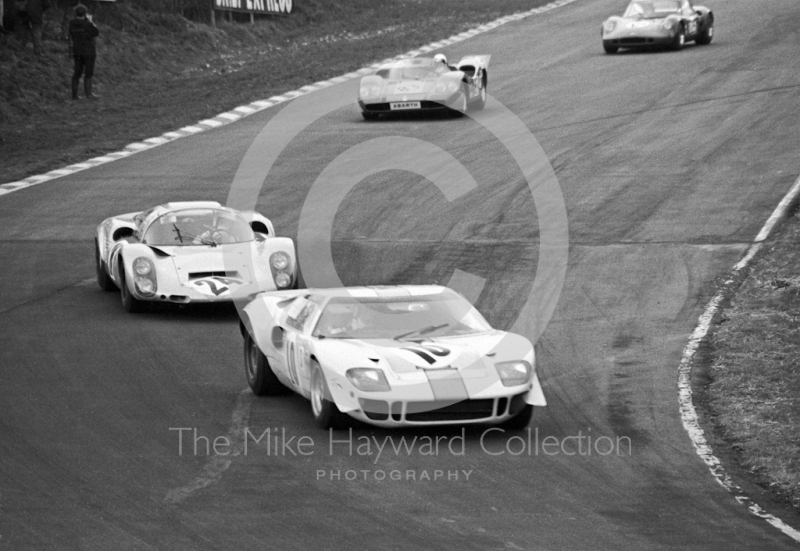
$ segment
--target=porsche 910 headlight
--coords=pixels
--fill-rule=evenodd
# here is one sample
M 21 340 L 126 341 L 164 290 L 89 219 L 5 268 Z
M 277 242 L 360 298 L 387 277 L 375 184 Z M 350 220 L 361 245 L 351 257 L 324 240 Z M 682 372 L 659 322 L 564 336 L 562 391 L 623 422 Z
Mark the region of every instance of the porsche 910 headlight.
M 447 88 L 449 92 L 453 92 L 457 91 L 459 87 L 459 83 L 457 82 L 450 82 Z
M 532 367 L 530 363 L 521 359 L 520 361 L 504 362 L 497 363 L 496 368 L 504 386 L 517 386 L 527 383 L 530 379 L 532 371 Z
M 291 277 L 287 273 L 281 272 L 276 276 L 275 281 L 277 288 L 284 288 L 288 287 L 291 283 Z
M 371 368 L 351 368 L 346 373 L 346 377 L 354 386 L 360 390 L 369 392 L 376 391 L 385 391 L 392 390 L 382 370 Z
M 133 269 L 136 274 L 142 276 L 148 275 L 153 272 L 154 267 L 151 260 L 145 257 L 139 257 L 134 260 L 133 265 Z
M 141 278 L 136 281 L 136 285 L 138 289 L 142 294 L 147 295 L 151 295 L 155 294 L 156 290 L 156 286 L 154 282 L 150 279 L 145 278 Z
M 144 296 L 151 296 L 155 295 L 157 288 L 156 272 L 153 263 L 149 258 L 143 257 L 138 257 L 133 262 L 132 267 L 134 274 L 134 284 L 138 292 Z
M 612 32 L 615 28 L 616 26 L 616 22 L 612 20 L 613 21 L 608 21 L 604 24 L 604 28 L 603 26 L 605 32 L 608 33 Z
M 292 282 L 292 275 L 293 269 L 291 260 L 288 254 L 282 251 L 274 252 L 270 257 L 269 262 L 272 274 L 276 287 L 280 289 L 289 287 Z
M 667 19 L 662 22 L 662 27 L 666 30 L 672 30 L 674 23 L 675 22 L 672 20 Z
M 290 261 L 289 257 L 286 253 L 282 252 L 277 252 L 271 255 L 270 262 L 273 267 L 278 270 L 285 270 L 289 265 Z

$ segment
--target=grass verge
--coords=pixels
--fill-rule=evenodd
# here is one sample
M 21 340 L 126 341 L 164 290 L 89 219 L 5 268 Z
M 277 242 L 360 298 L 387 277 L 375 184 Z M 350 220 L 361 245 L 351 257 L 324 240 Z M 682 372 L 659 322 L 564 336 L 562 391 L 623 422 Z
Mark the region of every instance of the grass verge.
M 741 467 L 753 476 L 756 483 L 771 490 L 781 499 L 800 509 L 800 246 L 800 217 L 796 211 L 777 232 L 753 262 L 747 277 L 725 308 L 709 340 L 711 355 L 710 384 L 705 391 L 705 409 L 713 428 L 730 446 Z
M 101 31 L 94 91 L 102 96 L 99 102 L 71 101 L 69 89 L 71 63 L 61 31 L 64 11 L 56 8 L 46 11 L 44 56 L 34 56 L 30 43 L 25 49 L 9 34 L 0 39 L 0 183 L 11 182 L 125 147 L 131 142 L 153 137 L 229 110 L 242 104 L 276 95 L 316 81 L 328 79 L 437 40 L 443 39 L 500 17 L 544 5 L 549 0 L 337 0 L 302 0 L 291 16 L 259 19 L 258 24 L 219 22 L 217 28 L 189 21 L 180 16 L 143 10 L 126 0 L 120 0 L 117 13 L 98 13 L 95 19 Z

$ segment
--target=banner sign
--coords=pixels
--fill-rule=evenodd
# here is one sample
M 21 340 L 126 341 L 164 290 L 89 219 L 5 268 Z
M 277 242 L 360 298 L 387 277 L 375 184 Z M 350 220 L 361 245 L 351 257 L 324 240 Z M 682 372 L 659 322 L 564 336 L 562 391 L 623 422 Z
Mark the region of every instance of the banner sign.
M 291 13 L 293 5 L 293 0 L 214 0 L 214 9 L 228 11 L 233 11 L 258 14 L 287 15 Z

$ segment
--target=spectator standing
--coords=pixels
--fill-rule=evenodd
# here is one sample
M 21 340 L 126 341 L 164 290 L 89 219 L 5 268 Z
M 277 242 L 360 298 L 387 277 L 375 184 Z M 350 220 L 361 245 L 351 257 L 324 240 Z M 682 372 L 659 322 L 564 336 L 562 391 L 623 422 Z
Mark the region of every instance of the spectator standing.
M 25 47 L 30 37 L 32 39 L 35 55 L 42 55 L 42 40 L 43 18 L 44 11 L 50 7 L 50 0 L 15 0 L 15 6 L 17 11 L 15 25 L 17 31 L 23 47 Z
M 78 92 L 79 84 L 82 75 L 84 78 L 84 88 L 86 99 L 93 99 L 98 98 L 92 92 L 92 85 L 96 56 L 95 38 L 99 35 L 99 31 L 92 21 L 92 16 L 88 14 L 86 6 L 79 4 L 74 8 L 75 18 L 70 22 L 68 32 L 69 36 L 70 52 L 74 60 L 74 71 L 72 79 L 72 100 L 79 100 Z

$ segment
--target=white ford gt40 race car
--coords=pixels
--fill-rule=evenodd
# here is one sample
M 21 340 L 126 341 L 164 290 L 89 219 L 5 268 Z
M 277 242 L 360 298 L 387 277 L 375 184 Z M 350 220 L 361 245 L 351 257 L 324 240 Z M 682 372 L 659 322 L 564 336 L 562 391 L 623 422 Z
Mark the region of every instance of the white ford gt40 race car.
M 342 428 L 347 415 L 373 425 L 387 427 L 478 423 L 501 424 L 509 428 L 522 428 L 530 422 L 534 406 L 547 405 L 536 371 L 534 349 L 528 338 L 494 329 L 462 295 L 441 286 L 385 286 L 280 291 L 258 294 L 242 311 L 241 331 L 244 338 L 244 362 L 248 382 L 255 395 L 275 395 L 290 389 L 309 399 L 315 421 L 321 428 Z
M 159 301 L 177 303 L 228 301 L 263 291 L 294 287 L 296 280 L 296 260 L 293 240 L 275 236 L 272 222 L 256 212 L 240 212 L 213 202 L 192 202 L 173 202 L 154 207 L 146 211 L 124 214 L 106 219 L 97 228 L 95 247 L 97 280 L 100 287 L 108 291 L 120 289 L 124 308 L 131 313 L 144 307 L 144 301 Z

